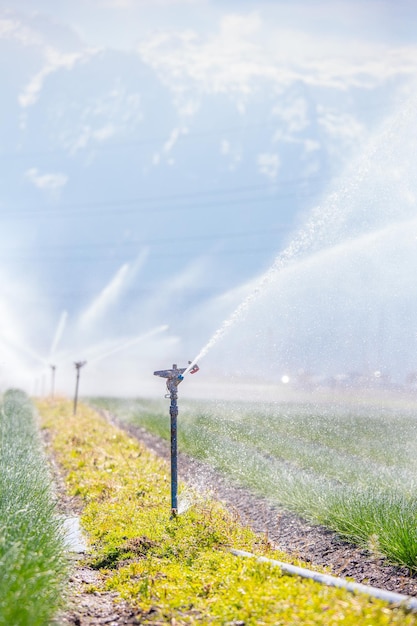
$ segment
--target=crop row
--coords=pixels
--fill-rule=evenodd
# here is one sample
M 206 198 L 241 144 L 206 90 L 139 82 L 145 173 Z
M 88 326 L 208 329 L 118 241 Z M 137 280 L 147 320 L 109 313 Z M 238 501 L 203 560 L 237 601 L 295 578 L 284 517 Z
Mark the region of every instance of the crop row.
M 67 568 L 62 531 L 56 511 L 50 478 L 40 439 L 33 406 L 25 394 L 15 389 L 5 393 L 0 412 L 0 626 L 43 626 L 49 623 L 61 602 Z
M 101 571 L 103 584 L 90 589 L 98 594 L 106 590 L 117 591 L 132 607 L 141 624 L 243 624 L 257 626 L 261 624 L 358 625 L 362 624 L 410 626 L 416 624 L 416 616 L 395 608 L 388 608 L 383 602 L 286 575 L 276 567 L 250 559 L 240 559 L 229 552 L 231 547 L 288 561 L 287 555 L 273 549 L 266 540 L 243 526 L 218 504 L 206 498 L 199 498 L 184 514 L 170 518 L 168 465 L 121 430 L 111 425 L 94 411 L 81 405 L 75 417 L 69 402 L 39 404 L 44 426 L 48 431 L 57 460 L 65 471 L 69 493 L 81 499 L 84 504 L 81 522 L 90 539 L 91 552 L 90 563 Z
M 417 445 L 417 421 L 413 413 L 374 409 L 354 410 L 350 407 L 324 406 L 313 410 L 311 406 L 270 404 L 264 406 L 222 402 L 182 402 L 177 435 L 180 449 L 208 462 L 234 479 L 271 500 L 296 512 L 311 521 L 325 525 L 351 541 L 384 556 L 394 563 L 407 566 L 411 571 L 417 571 L 417 535 L 415 531 L 417 519 L 417 459 L 415 452 Z M 106 408 L 122 419 L 135 423 L 162 437 L 169 438 L 168 406 L 157 401 L 94 399 L 96 404 Z

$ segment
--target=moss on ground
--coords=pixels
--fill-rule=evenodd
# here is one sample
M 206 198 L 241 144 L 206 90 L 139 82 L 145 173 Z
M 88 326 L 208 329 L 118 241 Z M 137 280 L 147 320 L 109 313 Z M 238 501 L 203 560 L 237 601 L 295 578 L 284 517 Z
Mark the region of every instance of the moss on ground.
M 124 432 L 111 425 L 90 408 L 80 405 L 76 416 L 72 416 L 72 405 L 66 401 L 38 403 L 43 426 L 49 430 L 57 459 L 65 471 L 68 490 L 72 495 L 81 497 L 85 505 L 81 522 L 91 541 L 91 564 L 100 570 L 103 576 L 102 589 L 116 591 L 136 609 L 143 624 L 168 624 L 293 625 L 386 625 L 417 626 L 417 616 L 362 595 L 354 595 L 344 590 L 326 587 L 312 581 L 286 575 L 270 564 L 235 557 L 227 549 L 233 547 L 288 562 L 288 556 L 273 549 L 267 541 L 241 525 L 237 519 L 214 501 L 200 499 L 183 514 L 170 520 L 170 490 L 169 469 L 166 463 Z

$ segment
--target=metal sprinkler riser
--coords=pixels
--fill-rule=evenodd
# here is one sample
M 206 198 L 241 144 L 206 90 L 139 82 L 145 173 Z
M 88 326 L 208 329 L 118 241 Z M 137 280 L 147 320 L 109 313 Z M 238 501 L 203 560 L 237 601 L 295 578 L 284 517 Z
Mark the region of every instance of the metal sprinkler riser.
M 177 425 L 178 409 L 177 400 L 178 396 L 177 391 L 177 387 L 184 378 L 183 374 L 188 368 L 178 368 L 176 364 L 173 364 L 173 368 L 164 370 L 155 371 L 154 375 L 167 379 L 166 385 L 169 393 L 164 396 L 171 399 L 170 408 L 171 444 L 171 516 L 176 517 L 178 513 L 178 465 L 177 458 L 178 454 L 177 449 Z M 195 373 L 200 369 L 196 364 L 191 368 L 190 373 Z
M 73 413 L 73 415 L 76 415 L 77 409 L 78 399 L 79 385 L 80 373 L 80 369 L 88 362 L 84 361 L 80 361 L 74 363 L 76 370 L 76 382 L 74 398 Z

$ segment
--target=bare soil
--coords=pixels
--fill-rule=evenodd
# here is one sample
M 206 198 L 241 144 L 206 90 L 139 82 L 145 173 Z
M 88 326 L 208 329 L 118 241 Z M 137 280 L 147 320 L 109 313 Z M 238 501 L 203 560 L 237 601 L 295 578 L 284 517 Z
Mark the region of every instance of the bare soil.
M 417 575 L 410 575 L 407 568 L 390 565 L 385 559 L 376 557 L 366 550 L 351 545 L 326 528 L 311 524 L 291 513 L 282 509 L 236 484 L 207 465 L 180 452 L 178 459 L 180 479 L 197 490 L 208 489 L 211 495 L 222 502 L 239 517 L 240 521 L 266 536 L 278 548 L 292 556 L 310 564 L 311 569 L 320 566 L 327 566 L 333 575 L 353 579 L 357 582 L 417 597 Z M 74 558 L 68 594 L 67 609 L 57 616 L 56 626 L 88 626 L 97 625 L 120 626 L 149 623 L 146 615 L 139 615 L 115 594 L 106 592 L 91 592 L 91 587 L 100 583 L 100 573 L 87 565 L 83 554 Z M 162 458 L 169 459 L 169 444 L 141 428 L 120 421 L 106 412 L 102 412 L 107 419 L 136 438 Z M 73 515 L 81 512 L 81 502 L 75 498 L 70 498 L 66 492 L 61 471 L 56 463 L 46 437 L 45 442 L 54 475 L 60 509 L 64 514 Z

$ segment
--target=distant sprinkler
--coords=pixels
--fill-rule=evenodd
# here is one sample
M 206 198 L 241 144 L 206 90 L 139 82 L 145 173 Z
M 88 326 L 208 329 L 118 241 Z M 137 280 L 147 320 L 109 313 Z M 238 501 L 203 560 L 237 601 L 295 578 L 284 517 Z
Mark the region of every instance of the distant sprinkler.
M 167 379 L 166 385 L 169 393 L 165 397 L 171 400 L 170 408 L 171 430 L 171 513 L 172 517 L 176 517 L 178 512 L 178 473 L 177 450 L 177 419 L 178 415 L 177 394 L 177 387 L 184 378 L 184 372 L 186 372 L 187 368 L 178 369 L 176 363 L 171 370 L 165 370 L 155 371 L 154 375 Z M 196 364 L 188 372 L 194 374 L 200 369 Z
M 51 364 L 50 366 L 51 370 L 51 398 L 54 398 L 55 386 L 55 381 L 56 365 Z
M 73 414 L 76 415 L 78 399 L 79 382 L 80 376 L 80 371 L 83 366 L 88 362 L 85 361 L 79 361 L 81 362 L 76 362 L 74 363 L 76 370 L 76 383 L 74 399 L 74 403 Z

